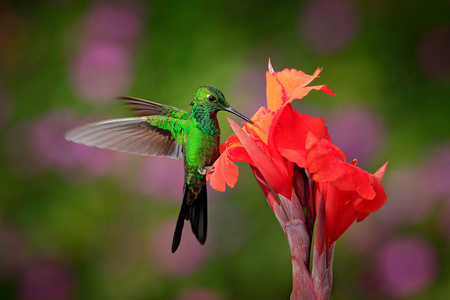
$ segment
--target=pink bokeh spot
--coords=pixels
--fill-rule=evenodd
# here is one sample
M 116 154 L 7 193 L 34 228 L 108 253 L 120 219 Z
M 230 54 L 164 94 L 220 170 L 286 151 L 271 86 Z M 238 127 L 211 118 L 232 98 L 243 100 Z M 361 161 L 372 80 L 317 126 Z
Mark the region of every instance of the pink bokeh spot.
M 58 264 L 48 263 L 50 264 L 42 264 L 35 267 L 27 272 L 22 279 L 20 285 L 20 289 L 21 299 L 26 300 L 62 300 L 73 299 L 74 286 L 73 277 L 67 268 Z
M 205 289 L 191 289 L 193 290 L 188 290 L 181 293 L 181 294 L 174 298 L 174 300 L 222 300 L 223 298 L 217 294 L 217 293 L 211 290 Z
M 107 41 L 125 45 L 133 44 L 137 38 L 142 29 L 142 19 L 138 12 L 134 10 L 129 6 L 118 3 L 100 3 L 92 8 L 84 21 L 83 31 L 82 33 L 86 39 Z
M 385 205 L 381 208 L 377 217 L 380 221 L 385 223 L 386 225 L 399 226 L 416 222 L 421 220 L 428 215 L 436 204 L 426 191 L 421 184 L 423 177 L 420 171 L 416 169 L 407 167 L 392 171 L 384 180 L 384 185 L 388 196 L 388 200 Z
M 299 19 L 299 27 L 301 35 L 306 39 L 306 43 L 312 47 L 317 51 L 326 54 L 332 53 L 340 51 L 350 44 L 355 38 L 359 30 L 359 14 L 352 2 L 340 0 L 318 0 L 309 2 L 303 9 Z
M 391 296 L 398 297 L 404 297 L 412 295 L 425 289 L 435 280 L 438 269 L 438 259 L 436 250 L 423 238 L 415 237 L 409 237 L 391 241 L 384 246 L 380 251 L 377 258 L 374 271 L 374 278 L 383 292 Z
M 89 100 L 106 101 L 114 97 L 124 94 L 130 86 L 132 79 L 132 68 L 131 63 L 132 49 L 142 29 L 142 18 L 141 13 L 136 6 L 127 5 L 124 3 L 103 3 L 95 4 L 81 24 L 81 46 L 72 62 L 71 71 L 72 82 L 75 90 L 81 97 Z
M 141 193 L 155 195 L 163 202 L 176 203 L 181 202 L 183 195 L 184 173 L 183 160 L 179 160 L 160 157 L 146 157 L 141 160 L 141 168 L 138 174 L 139 185 Z
M 15 139 L 20 142 L 15 146 L 14 134 L 11 137 L 10 146 L 11 150 L 7 150 L 7 156 L 13 160 L 22 160 L 28 163 L 22 167 L 35 169 L 26 171 L 32 174 L 36 172 L 50 169 L 74 175 L 79 172 L 92 178 L 103 175 L 109 172 L 117 172 L 127 161 L 123 154 L 109 150 L 101 149 L 78 144 L 65 140 L 64 136 L 66 132 L 81 124 L 76 122 L 75 114 L 67 110 L 56 110 L 43 114 L 38 118 L 20 126 L 17 130 L 13 130 L 13 132 L 22 131 L 20 135 L 23 139 Z M 15 151 L 20 147 L 20 152 Z
M 446 198 L 450 197 L 450 141 L 448 143 L 434 149 L 425 161 L 423 167 L 420 171 L 422 180 L 421 181 L 422 188 L 426 190 L 430 197 L 437 198 Z
M 131 82 L 131 55 L 126 48 L 118 44 L 102 42 L 90 42 L 82 47 L 72 63 L 72 67 L 71 72 L 75 91 L 79 93 L 81 97 L 99 101 L 111 101 L 111 99 L 120 95 L 124 94 L 129 87 Z
M 354 108 L 346 110 L 340 110 L 334 113 L 331 117 L 326 119 L 326 124 L 329 133 L 333 141 L 345 154 L 348 160 L 358 159 L 359 165 L 363 165 L 372 159 L 376 152 L 379 152 L 380 148 L 384 143 L 383 137 L 385 136 L 385 132 L 382 119 L 376 112 L 361 108 Z
M 211 240 L 209 236 L 206 244 L 202 246 L 197 240 L 191 230 L 189 222 L 185 222 L 185 225 L 181 242 L 178 250 L 174 253 L 170 252 L 173 235 L 175 228 L 175 222 L 171 222 L 161 226 L 156 232 L 155 236 L 151 239 L 149 251 L 150 253 L 150 258 L 154 265 L 162 272 L 175 277 L 187 275 L 199 269 L 208 258 L 210 253 L 210 246 Z
M 245 115 L 250 116 L 262 106 L 266 105 L 265 68 L 252 67 L 245 71 L 241 73 L 239 77 L 237 78 L 233 92 L 233 99 L 238 100 L 242 102 L 236 101 L 235 108 L 237 111 L 241 112 Z

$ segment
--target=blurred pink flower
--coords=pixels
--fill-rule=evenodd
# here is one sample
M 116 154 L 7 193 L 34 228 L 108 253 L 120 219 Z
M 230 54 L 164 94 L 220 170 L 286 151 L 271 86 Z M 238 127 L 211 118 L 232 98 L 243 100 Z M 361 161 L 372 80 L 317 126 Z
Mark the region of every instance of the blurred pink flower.
M 129 87 L 131 82 L 131 53 L 124 47 L 118 44 L 102 42 L 90 42 L 82 47 L 72 63 L 71 72 L 72 80 L 75 90 L 81 97 L 93 100 L 104 101 L 111 101 L 111 99 L 125 93 Z
M 237 110 L 245 115 L 252 115 L 256 111 L 263 105 L 265 104 L 266 98 L 265 75 L 265 68 L 251 67 L 250 68 L 241 73 L 236 79 L 235 85 L 233 91 L 233 99 L 235 99 L 236 104 L 235 105 Z
M 63 135 L 77 124 L 75 114 L 67 110 L 55 110 L 46 113 L 35 119 L 20 123 L 11 129 L 7 134 L 5 138 L 5 158 L 13 169 L 24 175 L 34 175 L 49 169 L 58 171 L 71 176 L 83 175 L 82 179 L 91 178 L 103 175 L 110 172 L 118 172 L 128 160 L 127 156 L 121 153 L 82 145 L 66 141 Z
M 431 77 L 443 80 L 450 80 L 450 61 L 449 57 L 450 49 L 450 27 L 447 26 L 434 29 L 426 34 L 421 41 L 418 49 L 417 56 L 419 65 L 427 75 L 431 76 Z
M 217 293 L 211 290 L 205 289 L 192 289 L 182 292 L 181 294 L 174 298 L 174 300 L 220 300 L 224 298 L 220 297 Z
M 341 0 L 315 0 L 307 3 L 300 14 L 298 27 L 302 36 L 306 40 L 305 44 L 309 45 L 317 51 L 325 54 L 334 53 L 342 50 L 350 44 L 355 38 L 359 30 L 360 25 L 359 18 L 359 14 L 353 2 Z
M 90 100 L 105 101 L 125 93 L 131 84 L 132 70 L 131 61 L 132 49 L 142 29 L 143 22 L 141 12 L 136 4 L 131 5 L 124 3 L 107 3 L 103 2 L 93 6 L 81 24 L 81 45 L 72 63 L 71 70 L 71 76 L 75 91 L 82 97 Z
M 163 203 L 181 203 L 183 195 L 184 171 L 183 161 L 168 158 L 150 157 L 145 157 L 140 160 L 140 170 L 138 174 L 138 179 L 140 191 L 146 194 L 153 194 L 159 196 L 154 199 L 159 199 Z
M 32 149 L 38 161 L 44 168 L 57 169 L 64 171 L 75 171 L 79 169 L 92 176 L 99 176 L 113 170 L 119 170 L 125 156 L 120 153 L 74 143 L 65 140 L 64 135 L 67 131 L 75 126 L 75 115 L 69 111 L 53 111 L 43 115 L 32 123 L 30 136 Z
M 138 36 L 142 29 L 142 19 L 140 13 L 130 5 L 126 5 L 125 3 L 109 3 L 101 2 L 91 9 L 83 22 L 82 34 L 86 40 L 100 40 L 103 42 L 110 42 L 127 46 L 135 43 Z
M 364 165 L 372 160 L 375 153 L 379 153 L 384 141 L 385 132 L 381 116 L 374 111 L 363 108 L 351 108 L 337 111 L 331 117 L 326 120 L 329 134 L 333 137 L 333 141 L 346 155 L 350 159 L 358 158 L 358 163 Z
M 413 295 L 427 288 L 435 280 L 438 270 L 438 259 L 436 250 L 425 239 L 418 237 L 408 237 L 400 239 L 393 240 L 388 243 L 380 250 L 374 266 L 374 278 L 383 292 L 391 296 L 398 297 L 404 297 Z
M 171 253 L 171 247 L 175 222 L 170 222 L 160 226 L 150 243 L 150 258 L 154 265 L 162 272 L 175 277 L 187 275 L 197 270 L 209 258 L 211 243 L 211 236 L 208 237 L 209 242 L 203 246 L 199 244 L 191 230 L 185 230 L 183 237 L 183 243 L 181 243 L 176 253 Z
M 441 146 L 434 149 L 425 161 L 423 168 L 418 172 L 421 173 L 421 178 L 420 183 L 423 189 L 426 190 L 430 197 L 437 198 L 446 198 L 450 197 L 450 142 L 448 142 Z
M 386 180 L 385 185 L 386 189 L 386 193 L 392 201 L 387 202 L 380 210 L 380 213 L 376 216 L 379 220 L 387 225 L 399 226 L 404 224 L 413 223 L 419 221 L 428 215 L 431 211 L 435 204 L 421 184 L 424 179 L 423 174 L 418 170 L 414 168 L 408 168 L 404 167 L 404 168 L 394 170 Z
M 64 300 L 73 299 L 74 286 L 73 277 L 68 268 L 59 264 L 53 263 L 47 263 L 36 266 L 25 273 L 20 283 L 20 299 L 27 300 Z

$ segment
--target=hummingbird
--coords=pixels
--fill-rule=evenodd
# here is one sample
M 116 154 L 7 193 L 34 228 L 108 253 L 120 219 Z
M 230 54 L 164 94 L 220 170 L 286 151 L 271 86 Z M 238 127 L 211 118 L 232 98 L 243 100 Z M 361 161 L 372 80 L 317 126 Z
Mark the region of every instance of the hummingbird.
M 207 202 L 206 173 L 214 171 L 212 165 L 219 156 L 220 130 L 216 114 L 220 111 L 227 111 L 238 116 L 247 122 L 254 124 L 251 120 L 234 109 L 228 104 L 222 92 L 210 84 L 199 88 L 196 92 L 190 105 L 192 111 L 188 112 L 179 108 L 133 97 L 119 97 L 138 117 L 114 119 L 92 123 L 69 131 L 65 136 L 67 140 L 91 146 L 147 156 L 162 156 L 184 160 L 184 177 L 183 198 L 172 242 L 172 254 L 176 251 L 180 243 L 185 220 L 190 222 L 192 231 L 201 244 L 205 244 L 207 233 Z

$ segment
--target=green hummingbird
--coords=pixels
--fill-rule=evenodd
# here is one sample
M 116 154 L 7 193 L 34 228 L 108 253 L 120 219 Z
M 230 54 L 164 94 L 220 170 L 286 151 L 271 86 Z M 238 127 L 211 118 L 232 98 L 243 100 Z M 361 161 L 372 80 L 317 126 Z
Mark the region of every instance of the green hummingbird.
M 189 220 L 193 232 L 200 243 L 205 244 L 207 233 L 207 200 L 206 177 L 207 172 L 213 172 L 212 164 L 219 157 L 220 131 L 217 115 L 218 111 L 228 111 L 253 124 L 251 120 L 238 112 L 228 104 L 222 92 L 210 85 L 199 87 L 190 105 L 190 112 L 171 106 L 131 97 L 118 98 L 128 105 L 139 117 L 115 119 L 97 122 L 80 127 L 68 132 L 65 136 L 67 140 L 82 144 L 142 155 L 159 156 L 165 156 L 177 159 L 184 158 L 184 178 L 183 199 L 172 242 L 172 253 L 176 251 L 180 243 L 185 220 Z

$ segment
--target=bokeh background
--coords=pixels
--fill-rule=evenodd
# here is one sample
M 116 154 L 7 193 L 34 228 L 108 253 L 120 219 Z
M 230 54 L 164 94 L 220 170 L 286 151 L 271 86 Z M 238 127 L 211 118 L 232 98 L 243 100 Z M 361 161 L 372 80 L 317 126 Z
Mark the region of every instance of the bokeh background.
M 209 189 L 210 230 L 207 245 L 200 247 L 189 230 L 185 230 L 181 246 L 175 255 L 169 250 L 182 192 L 182 162 L 166 158 L 146 158 L 69 143 L 63 139 L 64 131 L 86 122 L 133 115 L 113 98 L 119 95 L 131 95 L 187 109 L 197 87 L 210 83 L 222 90 L 234 108 L 250 117 L 265 101 L 265 73 L 269 56 L 275 69 L 296 68 L 312 74 L 318 66 L 325 68 L 314 84 L 327 84 L 338 96 L 332 97 L 315 91 L 294 105 L 300 111 L 325 119 L 333 140 L 350 159 L 358 158 L 361 166 L 373 173 L 386 161 L 391 161 L 383 181 L 388 197 L 386 206 L 345 233 L 338 242 L 335 255 L 333 299 L 450 299 L 450 2 L 446 0 L 406 1 L 311 0 L 307 1 L 160 1 L 77 1 L 73 0 L 10 1 L 0 3 L 0 299 L 32 300 L 89 299 L 288 299 L 291 289 L 291 265 L 287 241 L 250 172 L 248 166 L 240 165 L 240 178 L 235 188 L 219 193 Z M 224 113 L 220 113 L 223 141 L 231 133 Z

